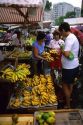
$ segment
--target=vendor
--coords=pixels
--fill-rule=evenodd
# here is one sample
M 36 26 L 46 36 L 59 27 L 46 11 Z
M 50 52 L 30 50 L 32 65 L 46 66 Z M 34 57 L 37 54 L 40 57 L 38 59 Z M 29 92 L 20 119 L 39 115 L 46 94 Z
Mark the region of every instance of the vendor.
M 32 48 L 33 46 L 32 51 L 32 57 L 34 62 L 33 63 L 33 68 L 34 72 L 33 70 L 34 73 L 32 74 L 42 74 L 43 72 L 42 65 L 42 61 L 46 59 L 41 56 L 43 55 L 41 55 L 44 50 L 45 44 L 44 40 L 45 42 L 45 36 L 44 32 L 38 32 L 36 41 L 33 43 Z
M 20 51 L 24 49 L 24 47 L 22 46 L 24 46 L 22 41 L 21 38 L 21 32 L 20 31 L 16 31 L 14 35 L 12 36 L 13 42 L 14 45 L 18 47 Z

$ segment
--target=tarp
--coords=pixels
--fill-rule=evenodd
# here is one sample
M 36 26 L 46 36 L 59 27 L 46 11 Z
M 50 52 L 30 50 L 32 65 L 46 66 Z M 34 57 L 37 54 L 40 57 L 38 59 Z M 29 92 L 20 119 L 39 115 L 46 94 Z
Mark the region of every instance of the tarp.
M 64 22 L 67 22 L 71 25 L 79 25 L 83 24 L 83 17 L 78 17 L 80 18 L 70 18 L 64 19 Z
M 43 17 L 43 1 L 41 0 L 1 0 L 0 3 L 0 24 L 17 24 L 21 23 L 20 24 L 24 23 L 24 22 L 28 24 L 32 22 L 38 22 L 42 21 Z

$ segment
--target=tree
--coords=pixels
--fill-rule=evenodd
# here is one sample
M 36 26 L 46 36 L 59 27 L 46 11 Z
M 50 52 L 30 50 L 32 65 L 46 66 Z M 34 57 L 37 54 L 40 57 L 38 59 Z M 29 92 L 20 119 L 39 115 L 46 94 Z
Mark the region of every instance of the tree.
M 55 21 L 55 25 L 60 25 L 64 20 L 65 16 L 62 16 L 58 17 Z
M 65 16 L 61 16 L 56 19 L 55 21 L 55 25 L 59 25 L 63 22 L 65 18 L 74 18 L 76 14 L 76 13 L 72 11 L 73 12 L 67 12 Z
M 73 10 L 72 12 L 67 12 L 65 16 L 65 18 L 73 18 L 77 15 L 76 14 Z
M 45 8 L 45 11 L 47 11 L 51 10 L 52 2 L 50 2 L 47 0 Z

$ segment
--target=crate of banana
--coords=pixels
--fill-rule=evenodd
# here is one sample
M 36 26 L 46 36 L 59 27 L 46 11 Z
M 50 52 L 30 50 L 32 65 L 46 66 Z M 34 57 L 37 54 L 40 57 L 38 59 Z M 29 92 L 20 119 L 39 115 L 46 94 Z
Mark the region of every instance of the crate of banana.
M 43 108 L 47 106 L 47 107 L 51 107 L 56 105 L 57 107 L 57 96 L 55 94 L 55 90 L 53 84 L 52 79 L 50 75 L 44 75 L 46 76 L 42 75 L 39 75 L 41 76 L 34 75 L 33 78 L 27 78 L 23 83 L 25 87 L 25 90 L 24 88 L 21 94 L 21 99 L 20 103 L 18 103 L 19 101 L 16 96 L 16 100 L 14 99 L 15 100 L 11 102 L 10 106 L 17 107 L 17 109 L 20 104 L 20 107 L 25 108 L 36 108 L 34 107 L 39 108 Z M 19 99 L 19 96 L 18 97 Z
M 23 63 L 23 64 L 17 66 L 16 69 L 14 69 L 10 67 L 7 68 L 3 70 L 2 69 L 2 73 L 1 78 L 5 79 L 13 83 L 20 81 L 24 81 L 29 74 L 30 76 L 30 69 L 29 71 L 30 65 L 27 65 Z

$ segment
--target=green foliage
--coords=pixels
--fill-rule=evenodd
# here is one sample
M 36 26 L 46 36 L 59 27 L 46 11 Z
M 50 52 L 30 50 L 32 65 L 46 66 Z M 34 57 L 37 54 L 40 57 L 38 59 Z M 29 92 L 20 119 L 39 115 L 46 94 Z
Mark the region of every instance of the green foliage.
M 72 12 L 67 12 L 65 16 L 65 18 L 73 18 L 77 15 L 76 14 L 73 10 Z
M 64 20 L 65 16 L 61 16 L 55 20 L 55 25 L 60 25 Z
M 50 2 L 47 0 L 45 8 L 45 11 L 47 11 L 51 10 L 52 2 Z
M 76 14 L 76 13 L 72 11 L 73 12 L 67 12 L 65 16 L 61 16 L 56 19 L 55 21 L 55 25 L 60 25 L 63 21 L 64 23 L 64 19 L 67 18 L 74 18 Z

